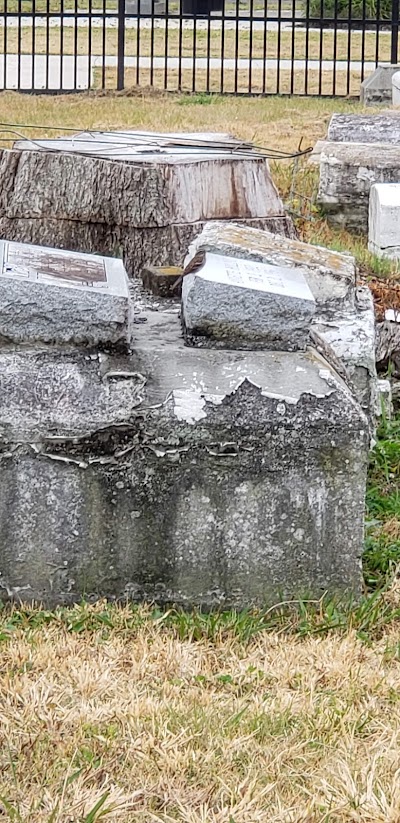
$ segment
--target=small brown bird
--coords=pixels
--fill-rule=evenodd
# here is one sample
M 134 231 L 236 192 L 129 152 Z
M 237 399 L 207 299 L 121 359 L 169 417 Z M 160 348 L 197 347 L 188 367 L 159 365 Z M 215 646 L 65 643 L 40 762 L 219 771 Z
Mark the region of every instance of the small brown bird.
M 206 254 L 204 250 L 200 249 L 189 262 L 185 268 L 182 274 L 177 279 L 174 283 L 172 287 L 172 291 L 175 291 L 182 282 L 183 279 L 187 274 L 192 273 L 201 269 L 205 262 Z

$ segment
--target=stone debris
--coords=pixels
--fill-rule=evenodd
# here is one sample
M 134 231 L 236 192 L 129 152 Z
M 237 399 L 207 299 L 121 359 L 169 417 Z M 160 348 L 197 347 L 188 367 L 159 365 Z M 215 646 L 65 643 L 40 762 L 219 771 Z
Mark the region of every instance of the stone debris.
M 4 340 L 22 342 L 43 342 L 85 344 L 95 346 L 107 344 L 129 347 L 130 340 L 132 307 L 129 293 L 127 276 L 122 261 L 114 259 L 80 254 L 10 242 L 0 241 L 0 335 Z
M 304 243 L 274 236 L 269 233 L 220 223 L 209 223 L 190 246 L 184 265 L 189 266 L 194 257 L 201 252 L 230 256 L 238 260 L 262 261 L 278 270 L 282 266 L 296 270 L 304 276 L 316 301 L 316 311 L 312 319 L 311 326 L 332 350 L 347 371 L 355 386 L 358 398 L 366 412 L 371 415 L 375 407 L 376 387 L 375 346 L 375 326 L 373 302 L 369 289 L 356 288 L 356 271 L 355 260 L 351 255 L 339 253 Z
M 371 186 L 376 183 L 400 183 L 400 145 L 392 145 L 381 143 L 358 143 L 326 142 L 321 153 L 318 203 L 325 213 L 330 223 L 366 234 L 368 230 L 369 197 Z
M 369 205 L 368 248 L 375 255 L 392 259 L 400 259 L 400 183 L 398 184 L 375 184 L 371 187 Z
M 231 348 L 263 348 L 279 350 L 292 350 L 305 349 L 309 340 L 310 324 L 315 311 L 315 301 L 303 273 L 299 269 L 279 266 L 206 252 L 202 267 L 184 276 L 182 288 L 182 317 L 185 336 L 190 340 L 195 339 L 200 344 L 205 337 L 208 345 L 221 345 Z

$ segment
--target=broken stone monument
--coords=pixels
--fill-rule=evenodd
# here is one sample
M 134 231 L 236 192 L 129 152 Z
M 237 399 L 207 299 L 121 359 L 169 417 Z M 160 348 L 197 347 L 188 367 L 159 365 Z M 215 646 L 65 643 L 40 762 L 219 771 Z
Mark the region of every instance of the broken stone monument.
M 315 311 L 315 301 L 304 275 L 299 269 L 279 266 L 206 252 L 201 266 L 184 277 L 182 289 L 182 317 L 186 339 L 200 343 L 211 338 L 216 345 L 221 345 L 225 348 L 264 348 L 287 351 L 305 349 L 308 343 L 311 321 Z
M 211 223 L 206 225 L 201 234 L 191 243 L 185 263 L 188 268 L 195 257 L 203 253 L 229 256 L 246 261 L 258 261 L 278 271 L 295 270 L 302 274 L 316 302 L 316 308 L 310 327 L 314 335 L 334 353 L 351 378 L 360 403 L 369 416 L 373 416 L 376 405 L 377 378 L 375 360 L 375 321 L 372 295 L 367 287 L 356 287 L 356 267 L 354 258 L 348 254 L 338 253 L 322 247 L 312 246 L 303 242 L 275 236 L 270 233 L 224 223 Z M 183 289 L 188 294 L 193 287 L 189 275 L 183 279 Z
M 400 145 L 390 145 L 382 143 L 361 143 L 325 142 L 321 151 L 318 202 L 330 223 L 368 234 L 369 195 L 371 186 L 375 183 L 400 183 Z
M 333 114 L 328 127 L 327 140 L 329 142 L 362 143 L 388 143 L 394 145 L 400 145 L 400 112 L 390 110 L 377 114 Z
M 368 249 L 375 255 L 392 259 L 400 259 L 400 184 L 374 184 L 370 189 Z
M 27 340 L 34 341 L 65 343 L 105 344 L 120 345 L 125 348 L 129 347 L 131 316 L 131 304 L 126 273 L 121 260 L 66 252 L 4 241 L 0 241 L 0 338 L 10 341 L 23 342 Z
M 391 104 L 392 100 L 392 79 L 394 74 L 400 71 L 400 66 L 396 65 L 390 65 L 388 66 L 379 66 L 361 83 L 360 94 L 360 100 L 366 106 L 374 106 L 382 104 Z
M 57 139 L 16 141 L 13 150 L 0 150 L 0 236 L 7 239 L 122 257 L 129 275 L 138 277 L 145 266 L 181 265 L 188 245 L 209 219 L 234 220 L 294 237 L 294 229 L 272 179 L 267 158 L 250 145 L 223 134 L 158 134 L 126 131 L 122 132 L 91 132 Z
M 25 292 L 14 289 L 14 272 L 2 286 L 4 302 L 7 288 L 17 316 L 22 305 L 27 327 L 23 340 L 0 338 L 0 596 L 56 604 L 102 597 L 154 601 L 206 608 L 226 606 L 241 608 L 304 594 L 319 598 L 323 592 L 360 594 L 364 499 L 370 433 L 368 422 L 349 386 L 323 354 L 309 345 L 305 351 L 232 350 L 184 345 L 177 302 L 141 295 L 139 284 L 133 286 L 136 321 L 130 327 L 129 350 L 124 353 L 111 342 L 106 348 L 96 315 L 86 314 L 87 333 L 66 339 L 62 318 L 66 285 L 77 273 L 76 257 L 51 256 L 50 274 L 37 250 L 24 249 L 24 266 L 41 276 L 41 286 L 52 290 L 51 300 L 25 302 Z M 93 270 L 89 258 L 87 275 L 81 257 L 78 268 L 83 290 L 93 288 Z M 347 278 L 341 277 L 335 297 L 346 302 Z M 51 343 L 38 339 L 37 328 L 52 328 Z M 60 318 L 61 332 L 57 334 L 50 314 Z M 34 276 L 27 279 L 33 296 L 38 286 Z M 108 307 L 107 289 L 99 292 Z M 350 258 L 339 264 L 351 270 Z M 316 279 L 318 266 L 309 269 Z

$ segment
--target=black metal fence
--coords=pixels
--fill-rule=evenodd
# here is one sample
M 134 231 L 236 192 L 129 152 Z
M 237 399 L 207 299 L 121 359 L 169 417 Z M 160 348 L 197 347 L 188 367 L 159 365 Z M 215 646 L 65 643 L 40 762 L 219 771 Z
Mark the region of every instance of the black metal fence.
M 53 92 L 89 89 L 124 89 L 135 86 L 196 93 L 332 95 L 343 96 L 359 95 L 361 81 L 380 64 L 398 63 L 399 0 L 70 0 L 0 0 L 0 88 L 40 92 Z

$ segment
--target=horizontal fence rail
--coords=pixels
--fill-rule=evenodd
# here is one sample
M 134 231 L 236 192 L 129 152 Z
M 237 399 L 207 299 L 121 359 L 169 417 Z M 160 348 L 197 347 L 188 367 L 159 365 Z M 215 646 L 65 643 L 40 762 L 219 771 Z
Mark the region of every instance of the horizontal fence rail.
M 126 89 L 134 86 L 202 94 L 286 94 L 332 96 L 359 95 L 360 83 L 379 65 L 397 64 L 398 58 L 399 0 L 75 0 L 0 0 L 0 89 L 54 93 L 93 89 Z

